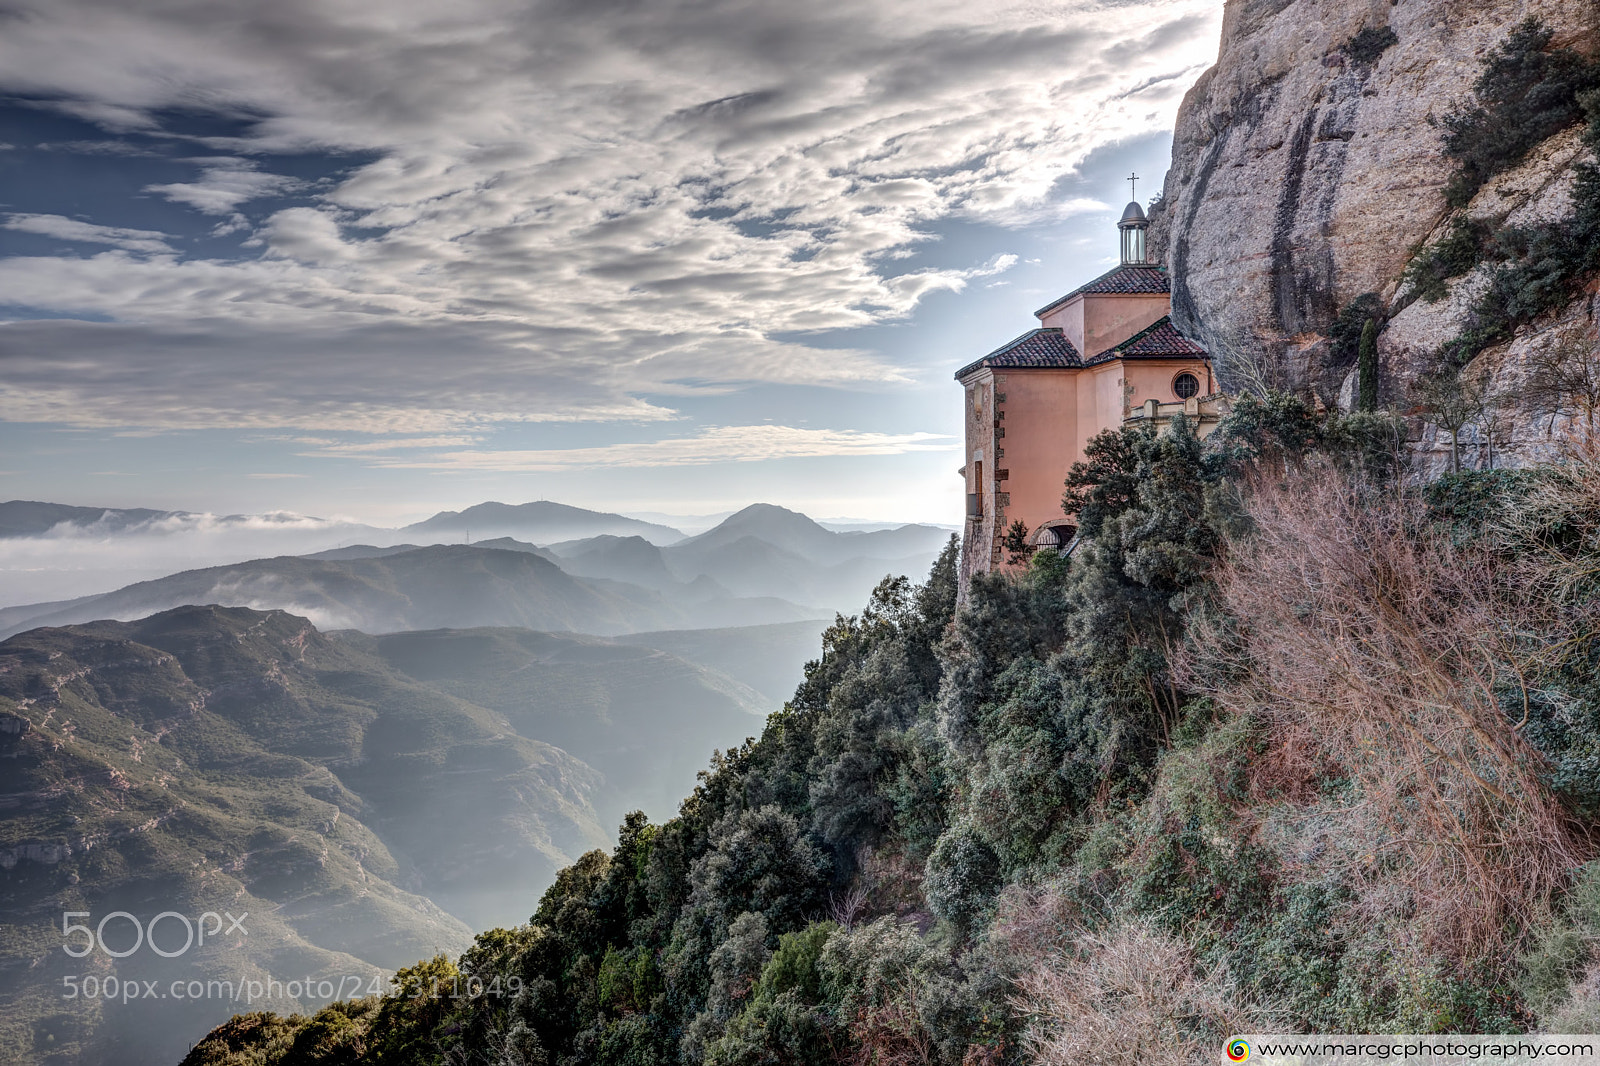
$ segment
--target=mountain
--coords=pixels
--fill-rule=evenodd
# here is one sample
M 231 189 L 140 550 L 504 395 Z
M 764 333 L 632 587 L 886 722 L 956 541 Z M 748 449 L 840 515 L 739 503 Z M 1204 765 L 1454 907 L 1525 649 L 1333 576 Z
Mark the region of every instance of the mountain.
M 1589 159 L 1570 55 L 1593 57 L 1600 49 L 1600 6 L 1568 0 L 1428 0 L 1386 5 L 1300 0 L 1295 3 L 1229 4 L 1217 62 L 1189 91 L 1178 113 L 1171 163 L 1160 200 L 1151 215 L 1151 247 L 1169 266 L 1174 324 L 1214 352 L 1224 387 L 1262 385 L 1314 390 L 1327 406 L 1351 407 L 1356 391 L 1357 341 L 1365 318 L 1376 319 L 1379 397 L 1384 405 L 1413 408 L 1412 387 L 1442 348 L 1467 340 L 1449 359 L 1490 380 L 1490 397 L 1513 402 L 1550 347 L 1569 337 L 1590 337 L 1599 300 L 1579 283 L 1587 242 L 1562 256 L 1562 237 L 1573 233 L 1577 168 Z M 1499 433 L 1512 456 L 1537 457 L 1555 404 L 1499 403 Z M 1545 41 L 1513 33 L 1530 16 L 1552 31 Z M 1497 82 L 1477 86 L 1494 54 L 1504 57 Z M 1508 232 L 1517 238 L 1496 244 L 1489 235 Z
M 499 715 L 416 682 L 288 613 L 210 607 L 180 609 L 139 621 L 36 630 L 0 643 L 0 712 L 7 770 L 0 778 L 0 898 L 8 916 L 0 975 L 4 1051 L 17 1052 L 17 1019 L 51 1030 L 67 975 L 157 981 L 164 990 L 172 979 L 361 978 L 464 943 L 471 926 L 513 919 L 556 868 L 607 837 L 590 802 L 602 775 L 563 751 L 516 734 Z M 247 938 L 223 939 L 171 961 L 147 950 L 116 960 L 98 952 L 80 962 L 61 951 L 61 912 L 89 912 L 91 922 L 120 909 L 146 922 L 161 911 L 248 913 Z M 162 1000 L 104 1007 L 101 1031 L 65 1031 L 50 1044 L 95 1043 L 99 1033 L 116 1033 L 121 1045 L 97 1061 L 161 1061 L 138 1052 L 139 1045 L 165 1046 L 167 1062 L 182 1052 L 181 1036 L 232 1012 L 228 1001 Z
M 596 579 L 610 579 L 658 590 L 675 603 L 701 605 L 696 614 L 710 625 L 709 611 L 724 612 L 719 624 L 732 625 L 779 621 L 759 602 L 785 601 L 820 605 L 833 611 L 856 608 L 884 575 L 924 573 L 950 534 L 937 527 L 914 525 L 869 532 L 835 532 L 801 514 L 774 505 L 756 504 L 733 514 L 708 532 L 662 547 L 641 536 L 604 535 L 552 543 L 544 549 L 566 572 Z M 794 620 L 815 615 L 790 614 Z
M 417 550 L 423 546 L 415 544 L 404 543 L 390 546 L 379 546 L 367 544 L 350 545 L 306 554 L 302 558 L 317 560 L 334 560 L 338 561 L 358 559 L 381 558 Z
M 924 573 L 951 534 L 938 527 L 915 525 L 870 532 L 838 532 L 829 530 L 802 514 L 772 505 L 756 504 L 739 511 L 705 533 L 659 550 L 666 565 L 681 582 L 709 576 L 738 597 L 777 596 L 846 611 L 856 609 L 884 576 Z
M 827 620 L 809 620 L 796 622 L 703 629 L 688 629 L 631 634 L 614 638 L 617 644 L 635 644 L 662 651 L 719 671 L 759 692 L 769 710 L 779 709 L 791 696 L 804 677 L 805 663 L 818 657 L 821 633 L 831 623 Z
M 317 552 L 352 543 L 384 543 L 392 532 L 340 519 L 324 519 L 287 512 L 252 514 L 220 514 L 140 508 L 114 509 L 25 501 L 0 504 L 0 606 L 96 595 L 186 569 L 230 564 L 263 557 Z
M 754 538 L 815 563 L 829 565 L 859 558 L 899 559 L 914 555 L 937 555 L 951 531 L 932 526 L 911 524 L 895 528 L 867 532 L 831 530 L 800 513 L 770 504 L 753 504 L 733 514 L 712 529 L 674 545 L 674 558 L 710 558 L 717 550 L 745 538 Z
M 705 514 L 683 514 L 645 511 L 635 511 L 626 516 L 644 521 L 666 525 L 690 535 L 706 531 L 732 513 L 728 511 Z
M 451 695 L 502 714 L 518 734 L 548 742 L 604 772 L 605 784 L 592 799 L 605 825 L 616 825 L 630 810 L 643 809 L 654 818 L 670 817 L 709 751 L 730 746 L 759 731 L 764 714 L 782 704 L 727 675 L 640 641 L 613 642 L 591 637 L 499 628 L 394 633 L 374 638 L 352 633 L 343 638 L 377 656 L 394 669 Z M 656 634 L 690 653 L 706 650 L 692 641 L 672 641 L 670 633 Z
M 36 501 L 13 500 L 0 503 L 0 537 L 34 536 L 43 534 L 63 523 L 78 527 L 97 527 L 103 531 L 114 532 L 155 520 L 185 515 L 187 513 L 141 509 L 118 509 L 74 506 Z
M 536 552 L 460 545 L 438 545 L 391 554 L 332 559 L 281 557 L 184 572 L 93 597 L 0 610 L 0 637 L 40 626 L 79 623 L 101 618 L 131 619 L 182 605 L 215 604 L 289 610 L 310 617 L 321 627 L 383 632 L 411 629 L 500 625 L 604 634 L 686 625 L 724 624 L 743 613 L 762 623 L 816 617 L 817 610 L 783 602 L 690 604 L 671 602 L 658 592 L 623 582 L 574 578 Z
M 538 543 L 570 540 L 607 534 L 621 536 L 641 536 L 655 543 L 667 544 L 683 539 L 683 533 L 670 527 L 614 514 L 593 511 L 548 501 L 537 501 L 519 505 L 488 502 L 459 511 L 441 512 L 423 521 L 402 528 L 399 533 L 459 537 L 511 536 Z
M 375 558 L 382 558 L 422 549 L 423 545 L 411 543 L 402 543 L 394 545 L 382 546 L 367 544 L 348 545 L 307 554 L 301 558 L 323 560 L 345 560 Z M 530 543 L 518 541 L 508 536 L 473 542 L 472 547 L 483 549 L 496 549 L 529 553 L 554 561 L 556 557 L 553 553 Z
M 657 820 L 671 815 L 713 748 L 730 748 L 758 731 L 771 701 L 735 679 L 650 646 L 518 629 L 439 630 L 381 636 L 320 632 L 302 617 L 240 608 L 186 607 L 141 620 L 33 630 L 0 643 L 0 906 L 0 1062 L 81 1051 L 85 1061 L 172 1062 L 182 1053 L 183 1040 L 249 1005 L 213 999 L 108 1005 L 98 1027 L 60 1004 L 64 977 L 90 974 L 125 981 L 312 979 L 359 978 L 362 992 L 384 971 L 467 944 L 469 928 L 523 922 L 557 869 L 604 841 L 628 809 L 643 808 Z M 76 961 L 61 951 L 61 913 L 88 911 L 91 924 L 119 909 L 146 923 L 158 913 L 248 912 L 247 935 L 167 960 L 148 951 Z M 280 1010 L 331 998 L 310 994 L 261 1005 Z
M 683 591 L 686 586 L 669 571 L 659 547 L 640 536 L 602 535 L 586 539 L 550 544 L 547 549 L 568 573 L 581 576 L 601 577 L 630 582 L 650 589 Z M 705 591 L 716 592 L 717 588 L 711 587 Z

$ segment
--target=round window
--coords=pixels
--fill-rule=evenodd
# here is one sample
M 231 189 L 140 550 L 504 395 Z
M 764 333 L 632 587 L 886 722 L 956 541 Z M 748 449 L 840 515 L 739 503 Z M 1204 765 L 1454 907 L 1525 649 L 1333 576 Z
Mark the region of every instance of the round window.
M 1199 391 L 1199 381 L 1195 375 L 1185 372 L 1174 378 L 1173 389 L 1177 397 L 1185 400 L 1197 395 Z

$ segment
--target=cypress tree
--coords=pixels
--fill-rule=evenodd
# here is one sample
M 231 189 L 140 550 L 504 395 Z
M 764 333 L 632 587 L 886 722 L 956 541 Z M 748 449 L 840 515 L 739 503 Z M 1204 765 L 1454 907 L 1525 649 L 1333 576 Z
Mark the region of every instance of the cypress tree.
M 1368 318 L 1361 335 L 1358 353 L 1358 409 L 1362 411 L 1373 411 L 1377 409 L 1378 369 L 1376 344 L 1377 324 L 1375 319 Z

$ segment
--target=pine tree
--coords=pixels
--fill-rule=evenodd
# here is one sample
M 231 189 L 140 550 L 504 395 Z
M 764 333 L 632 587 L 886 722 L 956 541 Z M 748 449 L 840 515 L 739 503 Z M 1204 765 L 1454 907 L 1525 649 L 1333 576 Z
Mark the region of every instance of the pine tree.
M 1359 343 L 1358 364 L 1358 409 L 1362 411 L 1373 411 L 1377 409 L 1378 375 L 1377 350 L 1376 346 L 1377 324 L 1375 319 L 1369 318 L 1364 326 Z

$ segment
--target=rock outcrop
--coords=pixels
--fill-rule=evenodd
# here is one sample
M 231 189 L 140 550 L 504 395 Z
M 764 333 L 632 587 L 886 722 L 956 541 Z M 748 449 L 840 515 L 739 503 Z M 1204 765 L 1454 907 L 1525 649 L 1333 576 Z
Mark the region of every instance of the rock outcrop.
M 1442 190 L 1453 168 L 1442 152 L 1441 120 L 1468 100 L 1484 56 L 1530 15 L 1556 31 L 1554 45 L 1593 54 L 1600 50 L 1600 5 L 1591 0 L 1227 0 L 1219 60 L 1193 87 L 1181 107 L 1162 200 L 1152 215 L 1152 246 L 1172 270 L 1174 321 L 1214 351 L 1224 380 L 1254 371 L 1285 387 L 1310 390 L 1334 404 L 1352 369 L 1332 357 L 1326 333 L 1339 309 L 1368 291 L 1392 306 L 1413 247 L 1440 235 L 1448 213 Z M 1575 130 L 1547 140 L 1516 169 L 1489 182 L 1467 211 L 1497 224 L 1549 219 L 1569 210 L 1571 164 L 1582 150 Z M 1444 302 L 1405 306 L 1379 339 L 1386 395 L 1400 400 L 1420 354 L 1458 333 L 1474 278 L 1467 277 Z M 1593 295 L 1483 357 L 1513 367 L 1543 332 L 1592 328 Z

